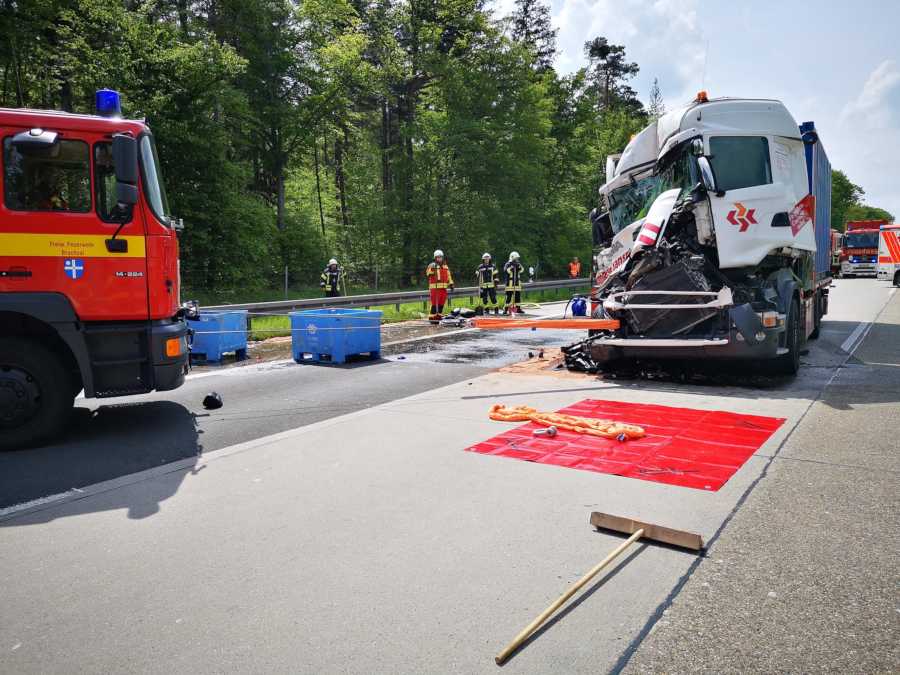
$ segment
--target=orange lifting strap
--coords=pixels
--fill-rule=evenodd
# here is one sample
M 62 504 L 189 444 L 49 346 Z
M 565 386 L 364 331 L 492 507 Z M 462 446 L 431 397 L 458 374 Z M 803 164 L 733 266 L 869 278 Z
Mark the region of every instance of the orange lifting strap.
M 620 326 L 620 321 L 611 319 L 520 319 L 478 318 L 473 320 L 473 326 L 482 329 L 508 329 L 531 328 L 562 329 L 600 330 L 617 330 Z
M 496 421 L 531 421 L 546 427 L 553 426 L 560 429 L 611 439 L 628 440 L 641 438 L 646 435 L 644 429 L 640 426 L 621 423 L 616 421 L 579 417 L 560 413 L 540 412 L 533 408 L 526 406 L 520 406 L 508 407 L 502 404 L 494 404 L 489 411 L 489 418 Z

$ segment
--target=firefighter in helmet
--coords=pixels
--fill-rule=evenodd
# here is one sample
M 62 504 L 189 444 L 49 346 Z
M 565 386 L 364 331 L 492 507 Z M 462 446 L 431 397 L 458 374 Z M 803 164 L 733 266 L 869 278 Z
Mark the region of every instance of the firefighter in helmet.
M 505 287 L 506 295 L 504 313 L 521 313 L 521 309 L 520 305 L 521 301 L 522 279 L 525 269 L 520 260 L 520 256 L 518 252 L 514 251 L 510 253 L 508 262 L 504 266 Z
M 320 286 L 325 290 L 325 297 L 338 297 L 342 295 L 341 290 L 341 283 L 345 274 L 343 268 L 339 266 L 336 258 L 330 259 L 321 276 Z
M 499 283 L 499 278 L 497 268 L 493 263 L 490 253 L 485 252 L 482 258 L 482 263 L 476 270 L 476 274 L 480 296 L 480 300 L 481 304 L 476 310 L 479 314 L 486 313 L 492 308 L 495 314 L 499 314 L 499 306 L 497 300 L 497 287 Z
M 439 249 L 434 251 L 433 261 L 426 267 L 426 276 L 430 293 L 430 299 L 431 303 L 429 321 L 438 322 L 442 317 L 444 306 L 447 301 L 448 292 L 453 290 L 454 284 L 451 272 L 445 260 L 443 251 Z

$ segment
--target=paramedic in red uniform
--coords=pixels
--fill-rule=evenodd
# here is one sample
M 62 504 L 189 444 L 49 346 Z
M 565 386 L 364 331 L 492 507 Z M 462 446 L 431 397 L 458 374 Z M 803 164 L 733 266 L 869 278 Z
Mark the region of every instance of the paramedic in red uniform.
M 452 290 L 454 286 L 452 275 L 444 259 L 443 250 L 435 250 L 434 255 L 434 261 L 430 263 L 426 269 L 426 275 L 428 282 L 431 306 L 429 320 L 438 322 L 442 317 L 443 310 L 447 300 L 448 289 Z

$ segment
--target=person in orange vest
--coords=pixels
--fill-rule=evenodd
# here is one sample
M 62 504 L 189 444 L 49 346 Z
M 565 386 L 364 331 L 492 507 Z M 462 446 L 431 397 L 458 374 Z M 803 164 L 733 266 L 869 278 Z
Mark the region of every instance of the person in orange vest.
M 438 249 L 434 251 L 434 259 L 426 269 L 426 275 L 429 287 L 431 304 L 429 320 L 434 323 L 440 321 L 447 300 L 448 290 L 453 290 L 454 286 L 452 275 L 448 266 L 445 262 L 443 251 Z
M 579 277 L 581 270 L 581 264 L 578 257 L 574 257 L 572 261 L 569 264 L 569 270 L 570 278 L 574 279 Z

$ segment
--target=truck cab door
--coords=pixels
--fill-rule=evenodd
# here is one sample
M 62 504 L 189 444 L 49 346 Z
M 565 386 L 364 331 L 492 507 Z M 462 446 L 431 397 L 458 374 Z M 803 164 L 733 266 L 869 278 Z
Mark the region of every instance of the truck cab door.
M 815 251 L 814 229 L 808 219 L 803 223 L 807 186 L 803 143 L 798 139 L 767 136 L 713 136 L 705 138 L 705 150 L 714 174 L 717 191 L 709 194 L 721 268 L 754 267 L 773 250 L 784 247 Z

